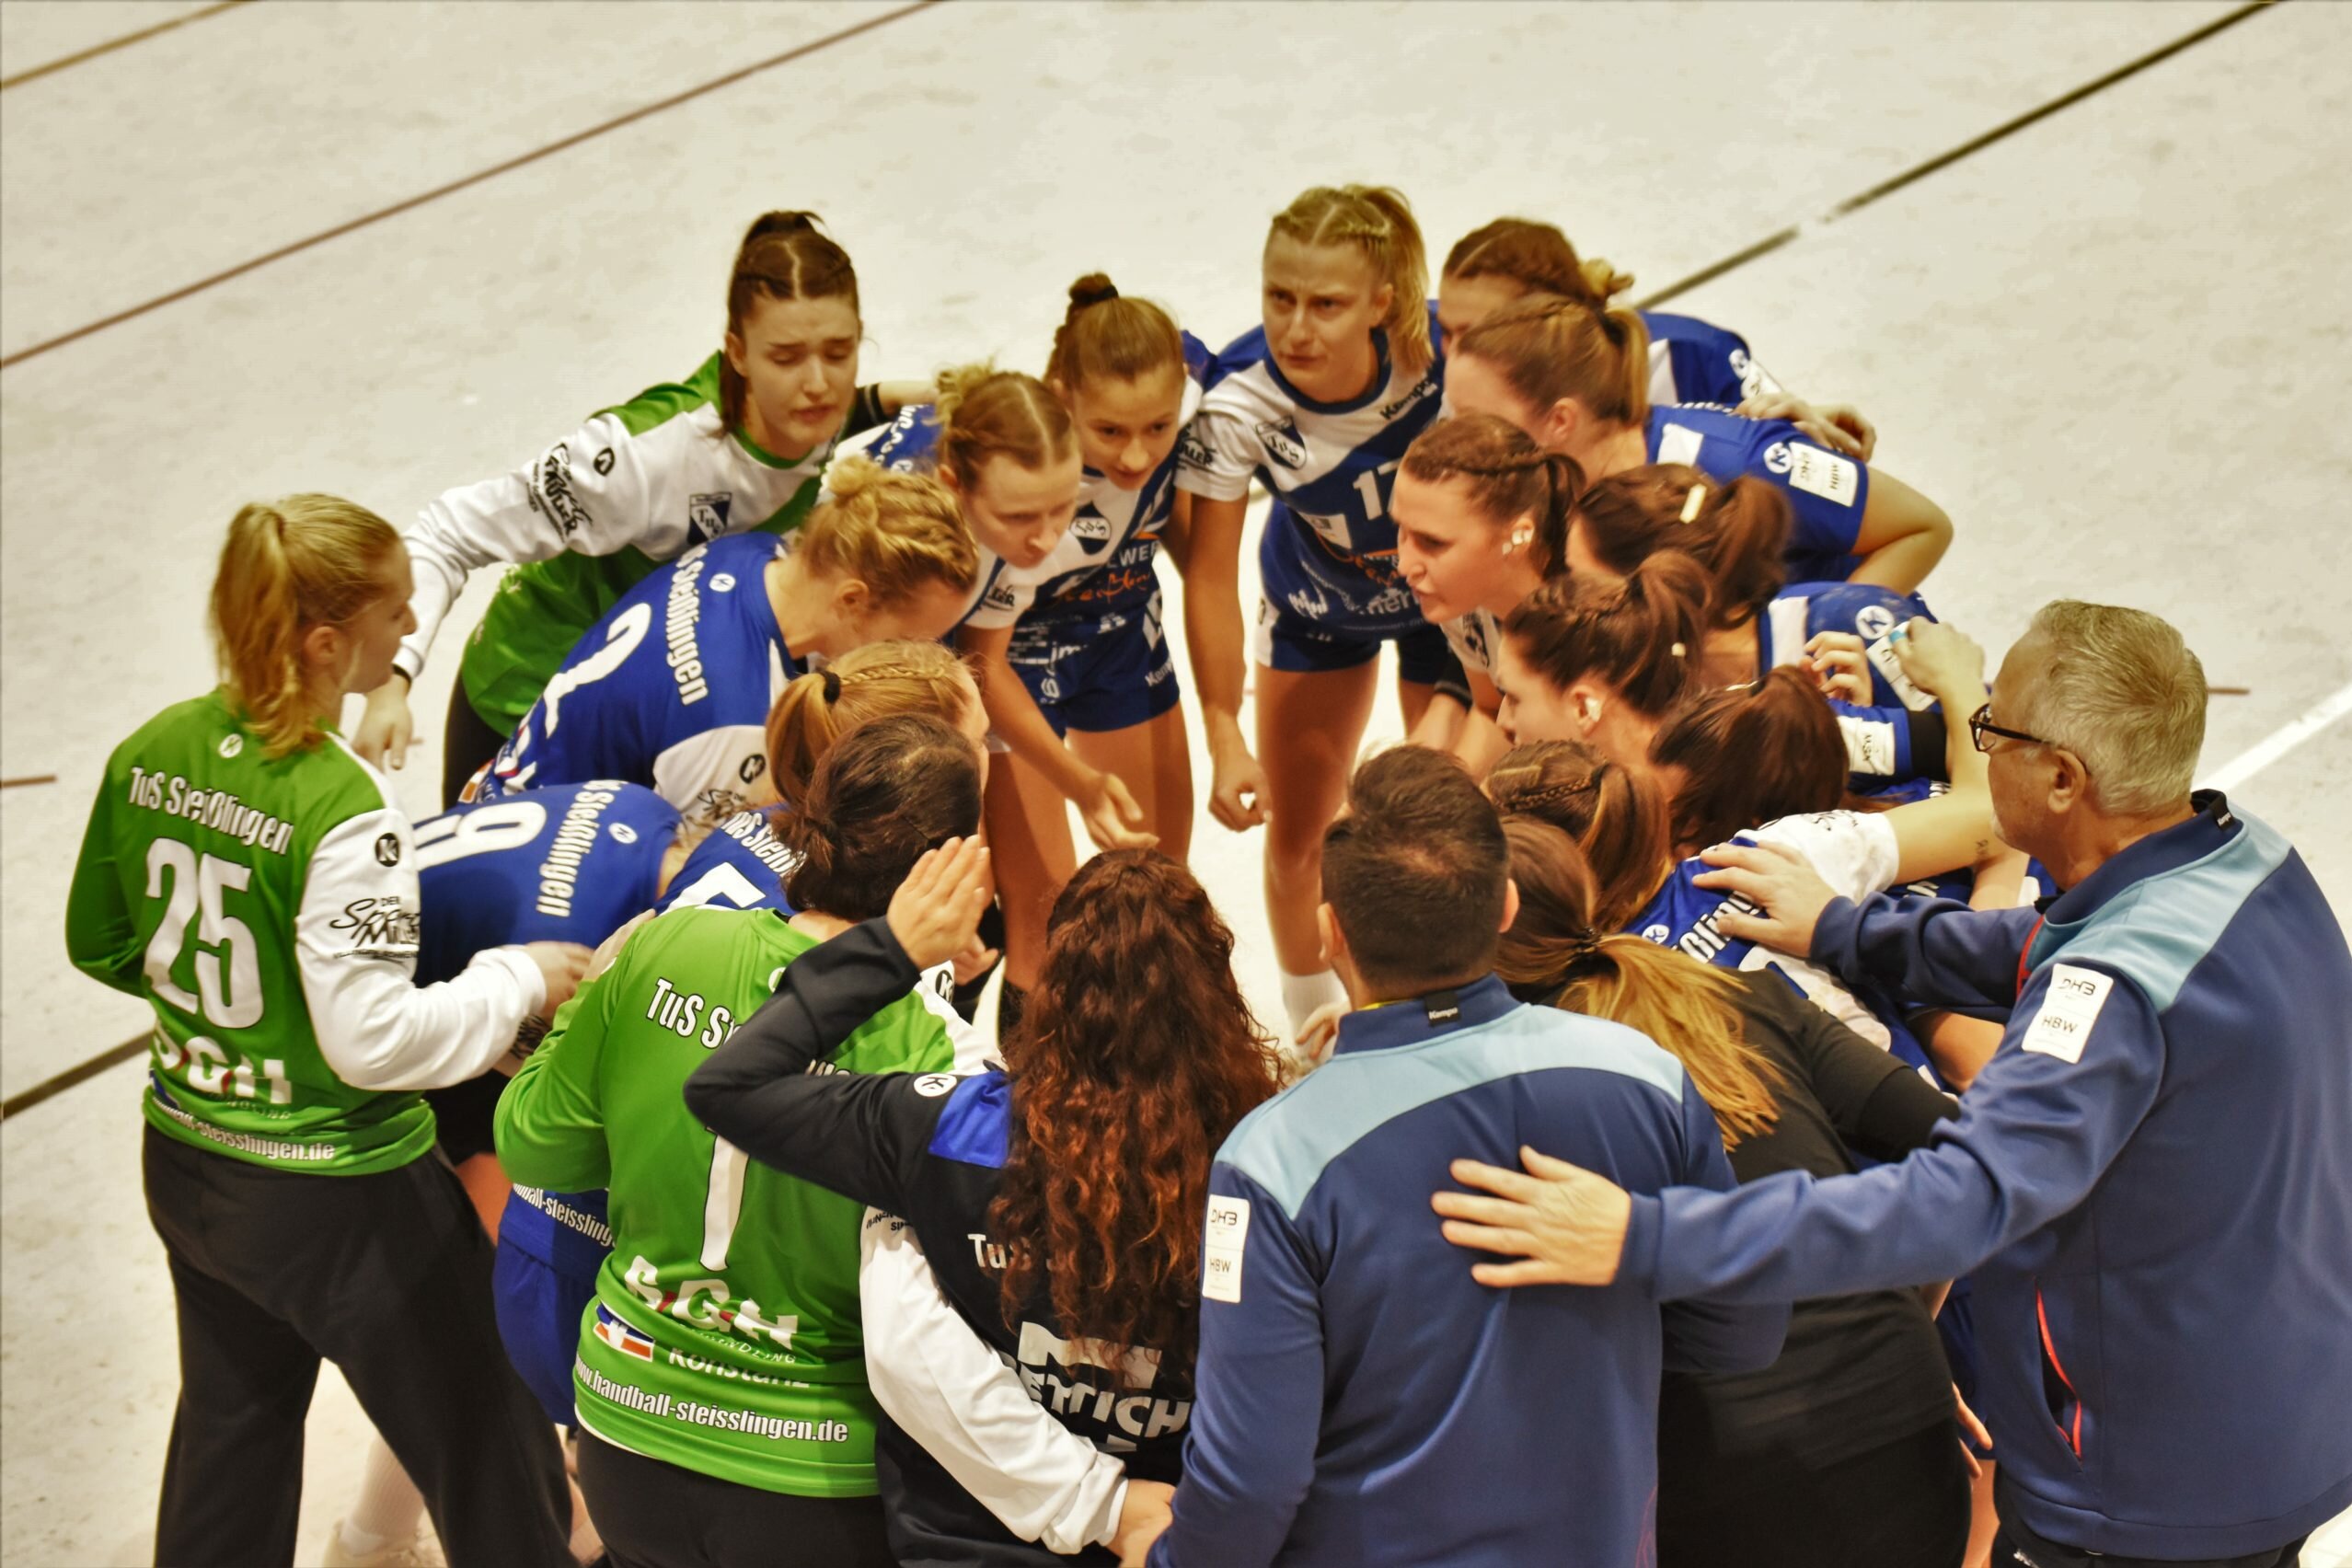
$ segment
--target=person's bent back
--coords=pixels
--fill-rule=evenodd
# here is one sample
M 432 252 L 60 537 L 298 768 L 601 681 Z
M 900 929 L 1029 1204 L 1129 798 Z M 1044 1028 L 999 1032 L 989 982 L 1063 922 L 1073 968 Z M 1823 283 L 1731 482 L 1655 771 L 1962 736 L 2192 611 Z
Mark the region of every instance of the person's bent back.
M 1649 1531 L 1661 1366 L 1730 1371 L 1766 1366 L 1779 1351 L 1784 1311 L 1654 1306 L 1620 1292 L 1503 1291 L 1477 1282 L 1441 1233 L 1427 1195 L 1462 1152 L 1516 1170 L 1523 1147 L 1575 1151 L 1633 1190 L 1734 1183 L 1712 1113 L 1677 1061 L 1632 1030 L 1516 1003 L 1491 972 L 1496 937 L 1515 908 L 1500 822 L 1465 773 L 1439 753 L 1401 747 L 1360 767 L 1323 849 L 1324 940 L 1353 1001 L 1331 1063 L 1246 1119 L 1218 1154 L 1207 1217 L 1197 1401 L 1173 1527 L 1153 1550 L 1156 1568 L 1285 1563 L 1620 1564 L 1632 1562 Z

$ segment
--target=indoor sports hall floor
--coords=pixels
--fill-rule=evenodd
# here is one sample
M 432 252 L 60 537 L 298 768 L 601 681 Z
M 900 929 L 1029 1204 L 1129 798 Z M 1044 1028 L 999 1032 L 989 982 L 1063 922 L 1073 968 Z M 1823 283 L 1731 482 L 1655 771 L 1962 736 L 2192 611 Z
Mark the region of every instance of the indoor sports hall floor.
M 859 261 L 870 335 L 864 374 L 905 376 L 984 355 L 1036 369 L 1071 277 L 1099 266 L 1216 344 L 1251 325 L 1264 220 L 1307 184 L 1384 180 L 1412 196 L 1435 249 L 1500 213 L 1545 216 L 1657 291 L 1708 271 L 1675 305 L 1742 330 L 1782 382 L 1862 406 L 1881 428 L 1880 462 L 1943 503 L 1959 530 L 1931 601 L 1999 654 L 2042 600 L 2067 594 L 2150 606 L 2180 624 L 2218 686 L 2205 774 L 2296 839 L 2341 908 L 2352 907 L 2352 824 L 2326 803 L 2352 767 L 2352 654 L 2341 629 L 2352 576 L 2351 400 L 2349 7 L 2302 0 L 2240 17 L 2231 5 L 1109 5 L 135 4 L 0 0 L 0 738 L 5 1127 L 0 1555 L 9 1565 L 144 1562 L 176 1378 L 170 1294 L 138 1192 L 140 1065 L 104 1057 L 141 1031 L 142 1008 L 73 973 L 61 951 L 63 895 L 94 781 L 110 747 L 157 708 L 210 684 L 202 609 L 221 531 L 240 502 L 301 489 L 339 491 L 400 519 L 439 490 L 518 463 L 595 409 L 689 370 L 716 346 L 725 268 L 746 221 L 767 207 L 818 210 Z M 1202 820 L 1193 859 L 1241 934 L 1248 987 L 1278 1018 L 1257 889 L 1258 843 Z M 313 1419 L 304 1546 L 314 1555 L 353 1487 L 365 1426 L 330 1370 Z M 419 815 L 433 808 L 439 726 L 457 638 L 479 611 L 482 576 L 416 694 L 423 744 L 397 781 Z M 2306 1562 L 2352 1563 L 2352 1521 L 2339 1521 Z

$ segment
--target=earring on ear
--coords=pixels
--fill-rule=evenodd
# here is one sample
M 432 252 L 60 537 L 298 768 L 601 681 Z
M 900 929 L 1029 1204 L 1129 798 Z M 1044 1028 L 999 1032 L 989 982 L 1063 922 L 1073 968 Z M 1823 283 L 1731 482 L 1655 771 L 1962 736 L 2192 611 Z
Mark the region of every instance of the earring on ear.
M 1525 548 L 1532 540 L 1532 530 L 1528 525 L 1523 525 L 1514 528 L 1509 537 L 1508 548 L 1514 551 Z

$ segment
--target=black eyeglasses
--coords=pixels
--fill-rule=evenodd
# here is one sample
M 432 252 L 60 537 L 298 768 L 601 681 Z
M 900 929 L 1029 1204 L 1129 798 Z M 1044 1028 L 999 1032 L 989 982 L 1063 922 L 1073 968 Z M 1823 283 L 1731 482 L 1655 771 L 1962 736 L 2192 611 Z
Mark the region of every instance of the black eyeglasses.
M 2044 739 L 2028 733 L 1997 725 L 1990 721 L 1991 705 L 1988 702 L 1977 710 L 1968 722 L 1972 744 L 1979 753 L 1989 753 L 1990 748 L 1987 743 L 1988 735 L 1996 736 L 2030 744 L 2048 744 Z

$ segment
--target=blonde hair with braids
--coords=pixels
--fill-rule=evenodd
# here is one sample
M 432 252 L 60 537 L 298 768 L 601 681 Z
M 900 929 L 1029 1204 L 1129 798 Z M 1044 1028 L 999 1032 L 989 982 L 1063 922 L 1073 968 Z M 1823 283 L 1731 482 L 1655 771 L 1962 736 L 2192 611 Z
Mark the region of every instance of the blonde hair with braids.
M 1393 292 L 1383 324 L 1389 334 L 1392 363 L 1402 383 L 1416 381 L 1435 361 L 1426 302 L 1429 288 L 1424 239 L 1406 197 L 1387 186 L 1347 185 L 1308 189 L 1272 220 L 1269 238 L 1279 235 L 1309 247 L 1352 245 L 1364 251 L 1378 279 Z
M 1022 372 L 1000 371 L 986 362 L 950 369 L 938 377 L 935 406 L 939 427 L 937 467 L 951 475 L 967 495 L 974 489 L 988 460 L 1003 455 L 1030 471 L 1042 470 L 1077 450 L 1075 427 L 1066 405 L 1042 381 Z
M 827 496 L 792 536 L 792 552 L 812 572 L 863 581 L 879 608 L 900 605 L 935 582 L 967 591 L 977 579 L 979 556 L 953 493 L 935 477 L 888 470 L 861 455 L 836 457 L 824 475 Z
M 352 502 L 323 494 L 304 493 L 244 506 L 231 521 L 211 593 L 209 619 L 221 677 L 234 704 L 263 742 L 265 755 L 274 759 L 315 744 L 322 733 L 300 648 L 305 634 L 317 625 L 345 626 L 384 594 L 377 570 L 401 543 L 397 530 L 379 515 Z
M 864 645 L 790 682 L 777 698 L 766 724 L 767 776 L 782 805 L 796 812 L 802 807 L 809 782 L 820 760 L 840 738 L 866 722 L 894 714 L 924 713 L 961 728 L 980 701 L 970 670 L 940 642 L 896 640 Z
M 1551 993 L 1555 1007 L 1624 1024 L 1638 1031 L 1680 1060 L 1714 1114 L 1726 1150 L 1771 1129 L 1780 1113 L 1776 1092 L 1785 1082 L 1776 1066 L 1747 1043 L 1733 976 L 1677 951 L 1624 932 L 1603 933 L 1595 928 L 1593 874 L 1574 839 L 1552 822 L 1513 814 L 1503 821 L 1520 910 L 1497 948 L 1496 971 L 1506 983 Z
M 1473 504 L 1482 516 L 1501 527 L 1524 515 L 1533 517 L 1539 572 L 1547 578 L 1564 571 L 1568 519 L 1585 482 L 1582 467 L 1572 458 L 1542 450 L 1528 435 L 1505 421 L 1491 415 L 1474 414 L 1439 420 L 1413 442 L 1401 461 L 1402 470 L 1424 483 L 1458 478 L 1467 481 Z
M 1656 891 L 1671 848 L 1668 805 L 1662 792 L 1648 778 L 1606 759 L 1581 741 L 1526 743 L 1506 753 L 1487 774 L 1485 791 L 1499 812 L 1540 819 L 1562 830 L 1581 850 L 1579 860 L 1592 883 L 1585 899 L 1594 925 L 1611 930 L 1621 928 L 1642 911 Z

